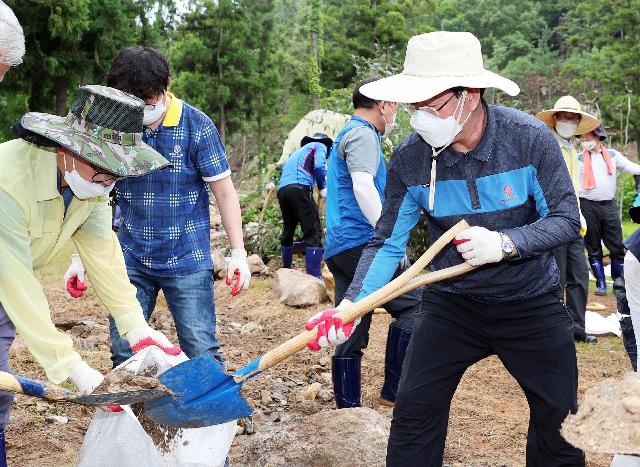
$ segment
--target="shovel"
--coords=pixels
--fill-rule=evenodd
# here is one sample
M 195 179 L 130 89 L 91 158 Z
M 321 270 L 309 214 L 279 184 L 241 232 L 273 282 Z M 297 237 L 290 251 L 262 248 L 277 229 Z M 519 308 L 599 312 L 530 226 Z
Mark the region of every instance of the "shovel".
M 44 399 L 54 402 L 67 402 L 89 406 L 129 405 L 135 403 L 144 402 L 166 396 L 170 393 L 164 389 L 147 389 L 123 392 L 101 393 L 77 396 L 75 393 L 64 388 L 51 383 L 47 383 L 0 371 L 0 390 L 21 394 Z
M 209 355 L 200 356 L 178 365 L 161 374 L 158 379 L 177 397 L 168 396 L 145 402 L 146 414 L 163 425 L 182 428 L 193 428 L 219 424 L 245 417 L 251 414 L 252 410 L 240 392 L 243 383 L 307 347 L 307 342 L 317 336 L 317 329 L 299 334 L 236 371 L 233 375 L 226 374 L 218 363 Z M 468 228 L 468 224 L 463 220 L 444 233 L 410 268 L 385 286 L 337 314 L 346 323 L 351 322 L 391 299 L 425 284 L 453 277 L 469 271 L 474 268 L 466 264 L 458 265 L 416 277 L 439 252 L 460 232 Z

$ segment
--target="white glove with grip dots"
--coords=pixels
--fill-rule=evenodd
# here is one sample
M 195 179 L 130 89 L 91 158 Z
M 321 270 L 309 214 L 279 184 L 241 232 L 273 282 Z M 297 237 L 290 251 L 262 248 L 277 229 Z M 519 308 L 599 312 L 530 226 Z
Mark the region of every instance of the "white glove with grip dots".
M 456 246 L 458 252 L 462 254 L 465 262 L 473 266 L 480 266 L 486 264 L 499 262 L 503 259 L 502 242 L 502 238 L 499 232 L 491 231 L 483 227 L 473 226 L 457 234 L 453 242 Z

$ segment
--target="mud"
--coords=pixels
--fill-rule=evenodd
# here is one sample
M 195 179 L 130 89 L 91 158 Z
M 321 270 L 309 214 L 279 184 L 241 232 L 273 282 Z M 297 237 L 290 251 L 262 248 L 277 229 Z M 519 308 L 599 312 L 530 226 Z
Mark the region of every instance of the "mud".
M 144 411 L 144 404 L 135 404 L 131 406 L 132 410 L 145 431 L 151 438 L 154 444 L 162 454 L 170 452 L 174 446 L 175 440 L 181 433 L 182 429 L 163 425 L 148 417 Z
M 94 391 L 94 393 L 109 393 L 133 391 L 144 389 L 167 389 L 155 378 L 145 376 L 135 375 L 125 370 L 119 369 L 106 374 L 104 380 Z
M 640 454 L 640 373 L 627 373 L 622 380 L 608 379 L 586 392 L 584 400 L 577 413 L 568 417 L 563 424 L 562 433 L 565 439 L 575 446 L 589 452 L 609 454 Z

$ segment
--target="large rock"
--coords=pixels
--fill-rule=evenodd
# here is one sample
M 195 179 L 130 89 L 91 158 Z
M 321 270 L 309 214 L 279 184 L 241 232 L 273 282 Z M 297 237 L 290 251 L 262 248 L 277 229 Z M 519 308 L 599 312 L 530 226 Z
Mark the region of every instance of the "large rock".
M 360 407 L 358 408 L 324 411 L 305 417 L 273 423 L 266 423 L 258 427 L 246 449 L 243 465 L 267 467 L 296 466 L 333 467 L 385 466 L 386 447 L 390 429 L 390 419 L 370 408 Z
M 251 274 L 265 274 L 269 271 L 267 267 L 262 260 L 260 256 L 256 254 L 253 254 L 247 257 L 247 261 Z
M 598 386 L 588 389 L 585 394 L 584 399 L 576 414 L 568 415 L 563 424 L 561 433 L 566 440 L 573 445 L 587 452 L 594 452 L 608 454 L 622 453 L 631 454 L 640 454 L 640 373 L 627 373 L 621 381 L 606 379 Z
M 321 280 L 302 272 L 294 269 L 280 268 L 275 275 L 275 289 L 279 293 L 281 302 L 290 306 L 305 306 L 316 305 L 330 299 L 324 284 Z

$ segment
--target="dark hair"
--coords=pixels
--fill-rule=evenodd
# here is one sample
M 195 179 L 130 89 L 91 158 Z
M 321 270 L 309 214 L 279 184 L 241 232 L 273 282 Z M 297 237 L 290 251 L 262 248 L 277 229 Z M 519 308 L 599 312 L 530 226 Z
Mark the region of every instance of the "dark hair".
M 122 48 L 114 58 L 106 78 L 107 85 L 134 95 L 144 100 L 153 98 L 167 89 L 170 76 L 169 65 L 165 57 L 154 48 L 141 46 Z
M 357 83 L 353 91 L 352 100 L 354 109 L 363 108 L 373 108 L 380 101 L 372 99 L 363 95 L 360 91 L 360 88 L 364 85 L 382 79 L 378 76 L 373 76 L 365 79 Z

